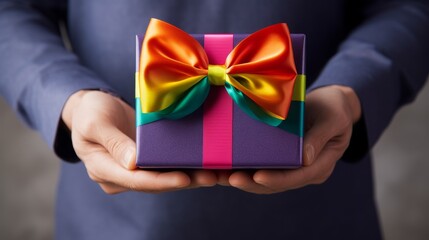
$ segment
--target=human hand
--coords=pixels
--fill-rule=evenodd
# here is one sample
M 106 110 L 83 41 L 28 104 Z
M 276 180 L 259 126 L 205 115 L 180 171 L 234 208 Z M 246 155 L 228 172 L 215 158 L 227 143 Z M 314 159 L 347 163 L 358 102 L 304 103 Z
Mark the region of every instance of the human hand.
M 355 93 L 351 88 L 340 86 L 327 86 L 315 90 L 309 93 L 306 99 L 306 115 L 305 113 L 306 130 L 304 138 L 303 166 L 301 168 L 292 170 L 259 170 L 253 173 L 244 171 L 230 172 L 222 172 L 218 177 L 220 182 L 224 184 L 233 186 L 245 191 L 262 194 L 267 194 L 285 191 L 298 188 L 312 184 L 320 184 L 326 181 L 333 171 L 337 161 L 339 160 L 347 148 L 349 144 L 352 132 L 353 123 L 358 121 L 361 115 L 361 109 L 359 99 Z
M 142 170 L 137 170 L 135 164 L 136 153 L 135 134 L 135 113 L 133 109 L 120 99 L 99 91 L 79 91 L 71 96 L 66 103 L 62 113 L 62 119 L 71 131 L 73 146 L 78 156 L 85 165 L 89 176 L 93 181 L 97 182 L 106 193 L 112 194 L 127 191 L 162 192 L 202 186 L 211 186 L 216 184 L 217 178 L 214 172 L 206 170 L 192 170 L 187 173 L 180 171 L 161 172 Z

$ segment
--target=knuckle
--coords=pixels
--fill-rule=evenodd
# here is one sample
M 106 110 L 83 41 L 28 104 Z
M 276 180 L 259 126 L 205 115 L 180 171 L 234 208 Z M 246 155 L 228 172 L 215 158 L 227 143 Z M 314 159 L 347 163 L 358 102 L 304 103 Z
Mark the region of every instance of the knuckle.
M 89 117 L 86 117 L 82 118 L 83 120 L 77 124 L 77 130 L 78 134 L 82 136 L 83 138 L 93 140 L 94 134 L 97 129 L 97 121 L 91 117 L 87 116 Z
M 89 133 L 93 131 L 95 129 L 96 123 L 92 118 L 88 117 L 87 117 L 85 118 L 84 118 L 80 125 L 80 129 L 85 133 Z
M 118 141 L 118 139 L 112 136 L 106 139 L 106 146 L 105 146 L 112 155 L 115 153 L 119 153 L 125 146 L 124 147 L 125 143 L 122 141 Z
M 351 113 L 347 106 L 344 106 L 341 111 L 338 111 L 336 115 L 335 113 L 335 120 L 339 128 L 344 129 L 351 128 L 349 127 L 353 126 L 353 121 Z
M 335 157 L 336 155 L 336 160 L 340 159 L 343 154 L 348 147 L 349 145 L 349 140 L 344 138 L 345 137 L 339 137 L 339 138 L 335 140 L 331 146 L 336 152 Z
M 347 131 L 349 129 L 353 126 L 353 121 L 350 115 L 344 112 L 340 114 L 335 114 L 336 118 L 335 123 L 336 121 L 337 128 L 343 131 Z
M 344 150 L 348 148 L 350 144 L 350 141 L 348 140 L 344 140 L 346 141 L 342 141 L 339 143 L 339 147 Z

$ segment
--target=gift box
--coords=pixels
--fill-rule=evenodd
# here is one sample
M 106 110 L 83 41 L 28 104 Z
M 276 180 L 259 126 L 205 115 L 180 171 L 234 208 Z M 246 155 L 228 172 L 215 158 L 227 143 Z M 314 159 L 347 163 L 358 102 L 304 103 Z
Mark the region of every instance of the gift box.
M 136 35 L 136 122 L 137 166 L 143 168 L 196 168 L 219 169 L 250 169 L 295 168 L 301 166 L 304 123 L 305 76 L 305 34 L 289 34 L 286 25 L 275 25 L 251 34 L 195 34 L 189 35 L 174 26 L 152 18 L 146 34 Z M 262 97 L 253 96 L 252 92 L 263 92 Z M 279 93 L 275 92 L 277 86 L 285 90 Z M 240 68 L 247 69 L 254 72 L 241 72 Z M 291 62 L 284 68 L 285 61 Z M 266 97 L 264 93 L 271 94 L 270 98 Z M 186 65 L 180 61 L 187 61 Z

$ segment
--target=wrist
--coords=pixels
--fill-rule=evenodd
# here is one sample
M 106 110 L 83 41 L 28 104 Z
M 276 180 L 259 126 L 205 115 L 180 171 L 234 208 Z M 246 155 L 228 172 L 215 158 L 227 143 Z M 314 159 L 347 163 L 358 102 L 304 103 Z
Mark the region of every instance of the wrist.
M 75 110 L 79 105 L 83 97 L 88 90 L 80 90 L 80 91 L 73 93 L 68 99 L 65 104 L 63 108 L 61 117 L 66 126 L 71 130 L 72 128 L 72 124 L 73 114 Z

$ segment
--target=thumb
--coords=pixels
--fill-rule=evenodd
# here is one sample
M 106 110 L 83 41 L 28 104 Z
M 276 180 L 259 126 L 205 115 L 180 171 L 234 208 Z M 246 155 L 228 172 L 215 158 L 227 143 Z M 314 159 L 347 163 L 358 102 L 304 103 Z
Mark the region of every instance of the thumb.
M 136 146 L 134 141 L 129 137 L 113 125 L 107 125 L 107 123 L 104 127 L 100 127 L 97 135 L 99 136 L 99 143 L 106 149 L 116 162 L 125 168 L 131 170 L 136 168 Z
M 303 153 L 303 165 L 306 166 L 312 165 L 317 158 L 320 153 L 323 149 L 330 138 L 329 133 L 328 126 L 324 126 L 323 124 L 314 124 L 305 134 L 303 146 L 304 146 Z

